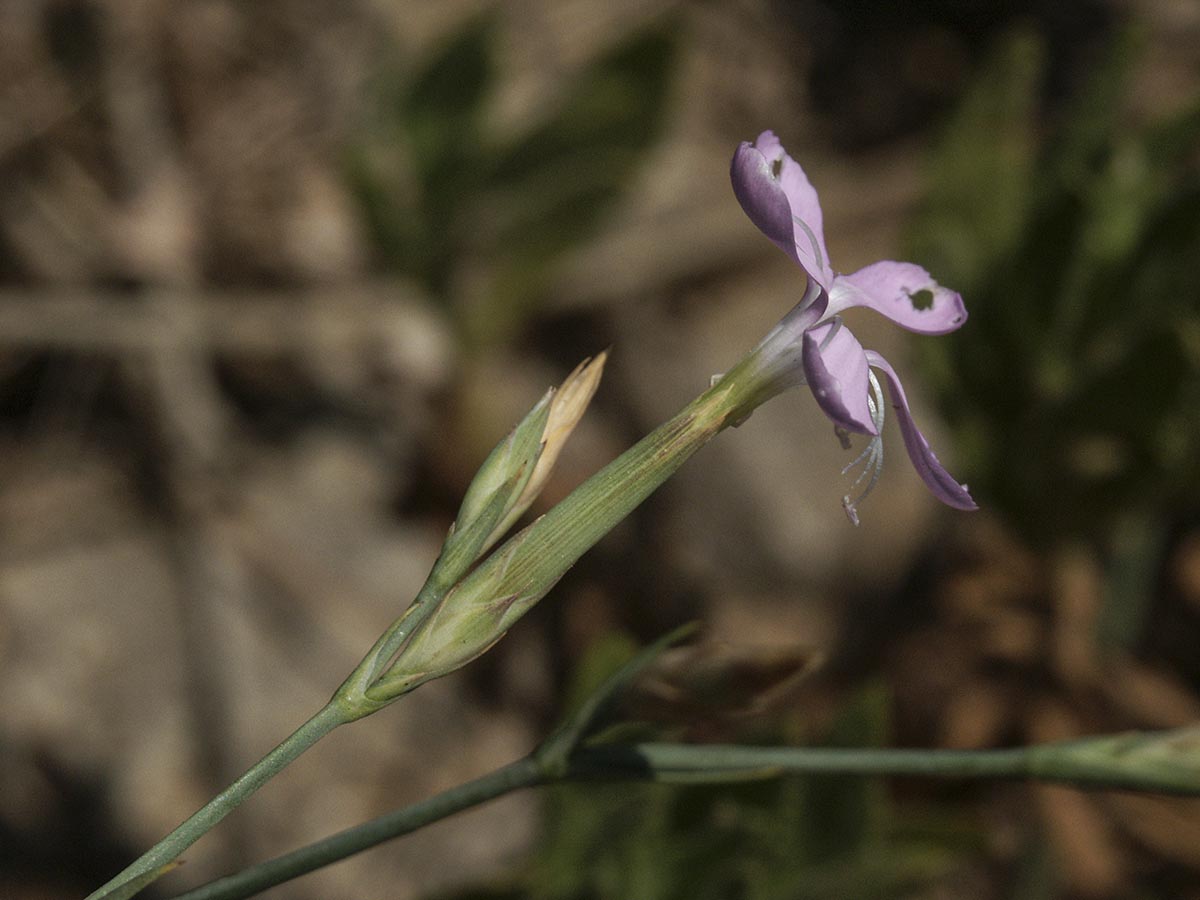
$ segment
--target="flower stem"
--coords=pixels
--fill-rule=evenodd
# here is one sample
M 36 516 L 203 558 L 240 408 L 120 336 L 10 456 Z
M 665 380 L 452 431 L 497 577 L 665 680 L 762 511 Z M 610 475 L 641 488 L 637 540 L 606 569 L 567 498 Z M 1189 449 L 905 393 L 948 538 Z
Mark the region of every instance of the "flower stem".
M 339 705 L 331 702 L 307 721 L 229 786 L 111 880 L 88 896 L 85 900 L 98 900 L 114 896 L 125 886 L 169 864 L 270 779 L 333 729 L 351 719 Z
M 646 743 L 633 745 L 604 745 L 578 750 L 572 760 L 571 773 L 575 779 L 611 778 L 694 783 L 767 779 L 789 774 L 835 774 L 913 776 L 928 776 L 944 778 L 1005 778 L 1030 776 L 1030 748 L 966 751 L 876 748 L 753 747 L 730 745 L 689 745 L 662 743 Z
M 543 783 L 544 777 L 535 759 L 528 757 L 420 802 L 333 835 L 328 838 L 197 888 L 180 896 L 175 900 L 230 900 L 247 897 L 397 837 L 410 833 L 427 825 L 509 793 Z
M 686 408 L 587 481 L 526 531 L 521 553 L 506 558 L 502 550 L 494 554 L 504 565 L 496 591 L 540 597 L 576 560 L 668 478 L 701 447 L 727 426 L 738 422 L 761 398 L 729 376 L 691 402 Z M 399 648 L 425 623 L 451 586 L 436 570 L 409 609 L 386 632 L 325 707 L 252 768 L 113 879 L 88 896 L 87 900 L 124 900 L 136 893 L 135 881 L 144 884 L 278 772 L 335 727 L 375 711 L 400 694 L 433 676 L 425 672 L 414 678 L 403 671 L 390 677 L 399 687 L 389 693 L 389 675 L 379 676 Z M 479 580 L 488 575 L 490 559 L 467 578 Z M 479 652 L 496 639 L 490 636 Z M 368 689 L 383 693 L 369 696 Z M 474 649 L 465 658 L 478 654 Z
M 1021 778 L 1066 784 L 1080 788 L 1121 789 L 1200 796 L 1200 733 L 1193 729 L 1170 732 L 1106 735 L 1074 741 L 995 750 L 942 750 L 867 748 L 758 747 L 656 743 L 583 747 L 576 750 L 562 769 L 550 768 L 531 756 L 448 791 L 182 894 L 174 900 L 239 900 L 508 793 L 525 788 L 568 781 L 611 780 L 711 784 L 770 779 L 790 774 L 829 774 L 980 779 Z

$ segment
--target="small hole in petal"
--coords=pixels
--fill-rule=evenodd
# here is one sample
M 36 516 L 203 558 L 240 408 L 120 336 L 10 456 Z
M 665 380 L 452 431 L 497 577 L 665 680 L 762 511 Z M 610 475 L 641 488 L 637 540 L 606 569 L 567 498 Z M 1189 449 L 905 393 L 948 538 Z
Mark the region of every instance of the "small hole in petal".
M 924 311 L 932 308 L 934 300 L 934 295 L 932 291 L 928 289 L 922 289 L 909 294 L 909 298 L 914 308 L 919 311 Z
M 780 177 L 782 170 L 782 158 L 774 160 L 771 164 L 771 172 L 773 177 L 777 179 Z

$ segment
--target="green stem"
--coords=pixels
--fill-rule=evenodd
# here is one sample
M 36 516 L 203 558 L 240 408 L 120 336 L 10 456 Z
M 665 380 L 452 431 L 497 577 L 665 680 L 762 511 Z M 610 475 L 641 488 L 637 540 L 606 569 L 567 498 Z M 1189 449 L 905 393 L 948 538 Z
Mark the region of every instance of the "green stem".
M 830 774 L 930 776 L 948 778 L 1001 778 L 1030 776 L 1031 748 L 965 751 L 873 748 L 751 747 L 731 745 L 692 745 L 647 743 L 631 745 L 605 745 L 579 749 L 572 758 L 571 773 L 576 779 L 605 778 L 641 779 L 660 781 L 719 781 L 733 779 L 765 779 L 787 774 Z
M 1085 788 L 1122 789 L 1185 796 L 1200 796 L 1200 737 L 1193 728 L 1162 732 L 1132 732 L 1006 749 L 980 750 L 940 750 L 873 748 L 750 747 L 731 745 L 690 745 L 654 743 L 581 747 L 571 756 L 570 775 L 578 779 L 601 778 L 645 779 L 666 782 L 710 782 L 760 779 L 789 774 L 842 774 L 984 779 L 1024 778 Z
M 1194 796 L 1200 794 L 1200 737 L 1186 731 L 1108 735 L 1074 741 L 1010 749 L 966 751 L 875 748 L 853 749 L 725 746 L 655 743 L 578 747 L 561 770 L 530 757 L 417 804 L 386 815 L 183 894 L 175 900 L 239 900 L 517 789 L 572 780 L 646 780 L 710 784 L 774 778 L 787 774 L 828 774 L 988 779 L 1025 778 L 1084 787 L 1127 789 Z
M 145 877 L 171 863 L 190 846 L 281 770 L 333 729 L 349 720 L 345 712 L 336 704 L 330 703 L 306 722 L 229 786 L 111 880 L 88 896 L 87 900 L 99 900 L 112 895 L 128 883 Z
M 230 900 L 247 897 L 345 858 L 389 840 L 412 832 L 427 825 L 509 793 L 542 783 L 543 777 L 537 764 L 532 758 L 527 758 L 418 803 L 338 833 L 318 842 L 202 886 L 179 896 L 176 900 Z
M 755 383 L 747 387 L 728 376 L 574 491 L 569 497 L 515 538 L 523 552 L 506 555 L 503 548 L 466 578 L 485 583 L 492 598 L 506 594 L 539 598 L 579 557 L 672 475 L 688 458 L 724 428 L 749 414 Z M 406 613 L 393 623 L 338 691 L 331 703 L 246 773 L 115 878 L 89 896 L 86 900 L 119 899 L 116 892 L 124 887 L 124 896 L 132 896 L 131 882 L 144 879 L 171 862 L 263 784 L 334 727 L 375 711 L 404 691 L 444 672 L 422 669 L 415 674 L 403 671 L 379 677 L 394 655 L 427 622 L 450 587 L 448 574 L 435 565 L 434 571 Z M 467 646 L 451 669 L 476 656 L 495 640 L 496 635 L 486 634 L 479 647 Z M 488 578 L 495 578 L 499 568 L 498 584 L 486 584 Z M 500 634 L 513 623 L 504 621 Z M 734 372 L 745 369 L 744 361 Z M 455 645 L 465 644 L 456 636 Z

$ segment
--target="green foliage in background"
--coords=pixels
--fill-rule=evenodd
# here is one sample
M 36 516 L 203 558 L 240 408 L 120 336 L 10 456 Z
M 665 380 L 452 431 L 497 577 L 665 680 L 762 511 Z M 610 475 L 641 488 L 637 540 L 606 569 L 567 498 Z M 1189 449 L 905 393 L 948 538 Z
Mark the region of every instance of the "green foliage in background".
M 1200 481 L 1200 108 L 1200 97 L 1149 125 L 1130 127 L 1126 94 L 1131 66 L 1138 58 L 1139 40 L 1130 32 L 1118 40 L 1079 96 L 1047 126 L 1038 95 L 1045 61 L 1041 41 L 1021 32 L 1003 43 L 948 126 L 933 159 L 929 200 L 913 234 L 913 253 L 943 282 L 963 292 L 971 317 L 969 325 L 947 340 L 923 344 L 948 420 L 957 430 L 974 495 L 1033 540 L 1106 539 L 1131 515 L 1170 510 L 1196 500 Z
M 879 900 L 905 896 L 951 869 L 963 850 L 976 845 L 976 835 L 944 815 L 922 821 L 910 813 L 901 823 L 880 779 L 826 774 L 719 786 L 623 783 L 617 782 L 557 786 L 545 789 L 541 837 L 531 859 L 508 884 L 454 894 L 455 900 L 786 900 Z M 833 747 L 880 746 L 887 740 L 887 693 L 873 686 L 852 699 L 821 742 Z M 629 655 L 631 644 L 615 635 L 597 644 L 581 663 L 571 695 L 584 697 Z M 622 726 L 620 739 L 630 738 L 629 726 Z M 758 743 L 770 743 L 769 735 L 757 734 Z
M 603 215 L 624 192 L 661 132 L 674 53 L 673 29 L 664 23 L 622 40 L 568 78 L 553 104 L 519 135 L 500 137 L 489 126 L 489 105 L 500 77 L 493 50 L 499 34 L 497 16 L 490 14 L 469 21 L 414 72 L 388 72 L 380 76 L 373 118 L 350 158 L 348 172 L 375 244 L 389 269 L 418 279 L 434 297 L 446 303 L 469 343 L 486 343 L 504 338 L 535 308 L 561 255 L 593 234 Z

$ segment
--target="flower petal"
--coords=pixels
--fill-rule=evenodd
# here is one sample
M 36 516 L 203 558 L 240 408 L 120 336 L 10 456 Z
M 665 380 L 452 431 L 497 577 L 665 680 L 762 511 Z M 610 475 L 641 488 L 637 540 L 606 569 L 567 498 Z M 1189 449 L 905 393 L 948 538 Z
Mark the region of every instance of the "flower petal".
M 801 167 L 786 152 L 772 131 L 766 131 L 759 135 L 754 144 L 743 142 L 736 151 L 731 166 L 731 178 L 735 194 L 747 215 L 767 236 L 790 256 L 822 287 L 828 289 L 833 279 L 823 234 L 823 218 L 817 194 Z
M 866 355 L 861 345 L 849 330 L 843 326 L 840 320 L 834 320 L 809 329 L 803 336 L 803 365 L 808 383 L 819 406 L 835 424 L 849 431 L 873 435 L 877 434 L 869 403 L 869 369 Z
M 875 310 L 910 331 L 925 334 L 944 334 L 958 329 L 967 319 L 965 305 L 958 293 L 938 285 L 925 269 L 913 263 L 882 261 L 867 266 L 850 275 L 837 275 L 831 287 L 829 314 L 836 314 L 849 307 L 864 306 Z
M 974 510 L 978 508 L 968 492 L 967 486 L 956 481 L 941 464 L 913 420 L 903 387 L 895 370 L 881 355 L 869 350 L 865 355 L 870 366 L 882 371 L 888 378 L 893 407 L 897 412 L 901 430 L 908 454 L 915 469 L 934 495 L 946 505 L 963 510 Z

